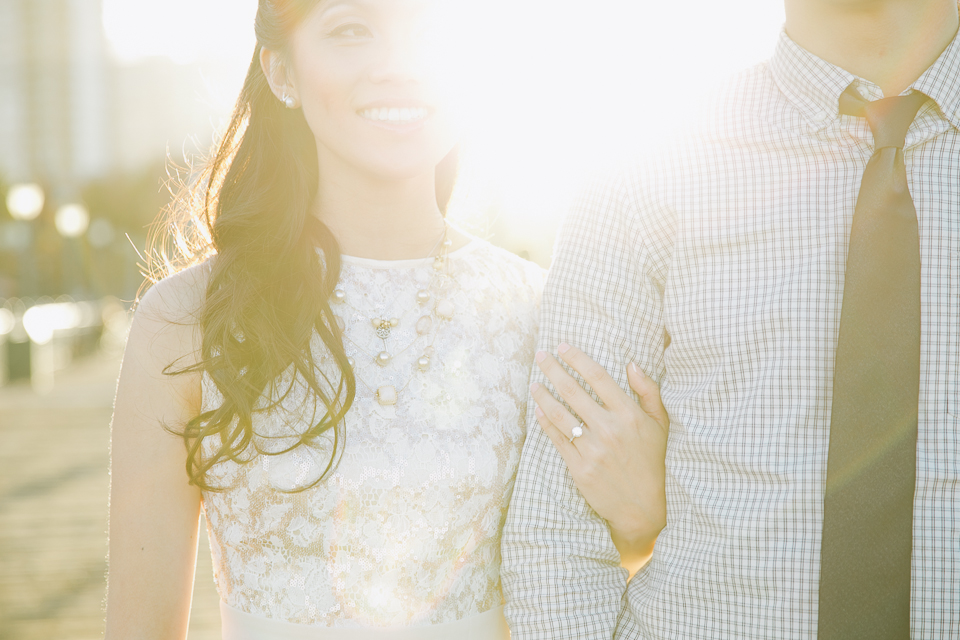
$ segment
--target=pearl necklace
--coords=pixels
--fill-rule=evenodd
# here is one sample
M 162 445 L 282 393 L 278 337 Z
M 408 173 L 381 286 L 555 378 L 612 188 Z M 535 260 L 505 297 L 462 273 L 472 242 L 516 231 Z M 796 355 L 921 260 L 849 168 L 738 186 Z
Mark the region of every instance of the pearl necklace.
M 348 358 L 348 363 L 358 381 L 371 393 L 381 406 L 391 406 L 396 404 L 400 393 L 404 391 L 418 373 L 427 371 L 436 352 L 434 345 L 442 323 L 451 319 L 456 312 L 452 302 L 444 297 L 450 281 L 447 256 L 452 242 L 447 238 L 448 230 L 445 222 L 443 235 L 427 256 L 432 255 L 439 245 L 440 253 L 433 259 L 431 281 L 427 288 L 418 290 L 415 297 L 415 306 L 394 317 L 369 317 L 376 336 L 383 342 L 383 350 L 374 356 L 346 334 L 344 321 L 337 315 L 337 321 L 343 336 L 359 351 L 382 368 L 387 366 L 397 357 L 407 351 L 425 336 L 430 336 L 429 342 L 416 362 L 411 373 L 399 389 L 393 385 L 381 385 L 374 389 L 360 374 L 354 358 Z M 431 312 L 421 313 L 414 326 L 415 336 L 409 344 L 392 354 L 388 349 L 387 342 L 393 329 L 399 326 L 411 313 L 421 309 L 426 311 L 425 306 L 435 298 L 436 302 Z M 369 316 L 349 302 L 346 292 L 338 286 L 333 292 L 332 301 L 337 306 L 348 306 L 361 316 Z M 402 295 L 401 291 L 388 306 L 383 307 L 385 313 L 391 309 Z

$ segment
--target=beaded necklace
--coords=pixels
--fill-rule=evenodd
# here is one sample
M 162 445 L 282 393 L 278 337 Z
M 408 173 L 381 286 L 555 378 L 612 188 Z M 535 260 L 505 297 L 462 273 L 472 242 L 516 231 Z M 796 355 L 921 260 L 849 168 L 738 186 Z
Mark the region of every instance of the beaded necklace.
M 344 290 L 338 286 L 333 292 L 332 301 L 336 306 L 348 306 L 360 316 L 369 319 L 376 335 L 382 342 L 383 350 L 375 355 L 365 349 L 346 333 L 344 320 L 338 315 L 337 320 L 344 337 L 362 354 L 369 358 L 368 363 L 376 363 L 379 368 L 386 368 L 395 358 L 409 350 L 422 340 L 426 339 L 427 343 L 406 381 L 398 387 L 390 384 L 379 385 L 375 388 L 360 373 L 363 367 L 358 367 L 354 358 L 347 358 L 355 377 L 382 406 L 396 405 L 400 395 L 409 385 L 417 374 L 428 370 L 436 353 L 434 345 L 442 323 L 451 319 L 455 311 L 453 303 L 445 297 L 451 280 L 448 265 L 448 253 L 452 242 L 447 238 L 448 228 L 445 222 L 442 236 L 426 257 L 433 255 L 439 245 L 440 251 L 433 261 L 430 282 L 427 288 L 418 290 L 415 297 L 415 305 L 396 315 L 388 314 L 404 292 L 399 292 L 392 302 L 383 308 L 385 317 L 371 315 L 353 305 Z M 412 341 L 396 350 L 391 351 L 388 344 L 393 329 L 407 322 L 410 315 L 417 312 L 418 317 L 414 326 L 415 336 Z

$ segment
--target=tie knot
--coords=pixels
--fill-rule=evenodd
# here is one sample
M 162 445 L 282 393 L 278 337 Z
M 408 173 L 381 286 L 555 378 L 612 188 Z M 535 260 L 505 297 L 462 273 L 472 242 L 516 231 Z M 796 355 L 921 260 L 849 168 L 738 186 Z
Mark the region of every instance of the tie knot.
M 915 91 L 907 95 L 880 99 L 875 101 L 867 101 L 850 85 L 840 97 L 840 114 L 866 118 L 874 137 L 875 149 L 890 147 L 903 148 L 906 134 L 917 113 L 928 98 L 925 94 Z

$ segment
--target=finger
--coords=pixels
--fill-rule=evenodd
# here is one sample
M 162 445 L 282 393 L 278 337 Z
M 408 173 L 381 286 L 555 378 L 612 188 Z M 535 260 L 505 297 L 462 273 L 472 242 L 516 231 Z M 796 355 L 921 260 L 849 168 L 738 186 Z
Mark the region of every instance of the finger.
M 594 391 L 604 404 L 611 407 L 623 406 L 633 401 L 614 379 L 608 373 L 605 368 L 596 362 L 581 350 L 562 342 L 558 347 L 558 352 L 562 360 L 572 367 Z
M 638 397 L 640 406 L 643 411 L 661 426 L 666 433 L 669 428 L 669 417 L 663 404 L 659 387 L 653 379 L 645 375 L 636 364 L 631 362 L 627 367 L 628 381 L 631 387 Z
M 549 420 L 543 410 L 537 407 L 535 411 L 538 422 L 543 430 L 550 439 L 568 466 L 568 467 L 578 459 L 580 455 L 576 447 L 563 433 L 560 429 Z
M 550 381 L 559 395 L 587 424 L 596 426 L 602 421 L 604 409 L 586 392 L 577 380 L 567 373 L 558 361 L 547 353 L 539 351 L 535 358 L 540 368 Z M 567 426 L 566 422 L 561 423 L 544 404 L 539 403 L 556 424 Z M 574 426 L 580 421 L 576 421 L 570 427 Z
M 579 425 L 580 421 L 575 417 L 549 392 L 545 386 L 538 383 L 533 383 L 530 387 L 533 398 L 536 403 L 553 425 L 559 429 L 567 438 L 571 437 L 573 428 Z

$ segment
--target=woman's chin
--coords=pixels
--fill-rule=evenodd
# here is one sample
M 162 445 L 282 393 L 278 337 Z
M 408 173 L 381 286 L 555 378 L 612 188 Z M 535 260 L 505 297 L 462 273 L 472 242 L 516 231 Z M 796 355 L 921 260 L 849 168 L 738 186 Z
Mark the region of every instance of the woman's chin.
M 372 178 L 384 181 L 403 181 L 412 180 L 425 176 L 433 176 L 437 166 L 454 146 L 451 145 L 449 149 L 445 148 L 441 151 L 419 154 L 409 151 L 397 153 L 381 154 L 372 154 L 357 161 L 355 167 Z

